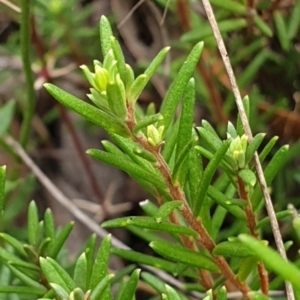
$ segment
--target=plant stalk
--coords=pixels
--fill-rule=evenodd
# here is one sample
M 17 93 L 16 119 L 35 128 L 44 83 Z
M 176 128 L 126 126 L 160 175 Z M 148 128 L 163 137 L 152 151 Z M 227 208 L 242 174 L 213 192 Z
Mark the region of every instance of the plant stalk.
M 250 299 L 248 294 L 250 291 L 249 287 L 245 284 L 240 282 L 236 277 L 224 257 L 220 256 L 214 256 L 212 253 L 216 245 L 207 232 L 200 219 L 195 219 L 189 207 L 185 197 L 184 193 L 179 186 L 173 185 L 171 173 L 167 165 L 160 152 L 160 147 L 154 147 L 150 145 L 145 137 L 136 137 L 133 133 L 133 129 L 136 124 L 134 116 L 134 108 L 132 105 L 128 105 L 127 109 L 128 113 L 128 118 L 127 125 L 132 135 L 133 140 L 143 148 L 151 153 L 156 157 L 157 161 L 157 168 L 162 175 L 164 177 L 169 189 L 169 192 L 173 199 L 181 200 L 183 204 L 183 208 L 181 212 L 183 216 L 189 225 L 199 234 L 201 238 L 198 242 L 208 250 L 212 256 L 215 262 L 226 279 L 230 281 L 235 287 L 241 291 L 245 299 Z
M 238 176 L 237 179 L 238 191 L 239 197 L 247 203 L 247 206 L 245 207 L 245 211 L 249 230 L 251 235 L 258 240 L 260 239 L 259 236 L 258 232 L 256 230 L 256 226 L 257 224 L 254 212 L 253 211 L 252 206 L 246 186 L 243 180 Z M 258 264 L 257 268 L 260 279 L 260 284 L 262 292 L 266 295 L 268 295 L 269 289 L 269 284 L 268 273 L 262 261 L 261 260 Z
M 245 132 L 250 142 L 253 138 L 252 133 L 243 104 L 241 96 L 231 64 L 229 58 L 227 51 L 215 18 L 214 13 L 210 4 L 209 0 L 202 0 L 203 5 L 210 24 L 220 53 L 227 73 L 229 77 L 237 107 L 240 115 Z M 258 177 L 262 190 L 265 201 L 266 206 L 277 248 L 279 252 L 284 259 L 287 259 L 286 253 L 276 217 L 271 198 L 269 194 L 267 186 L 262 167 L 260 163 L 259 158 L 257 152 L 255 152 L 254 157 L 255 165 Z M 289 282 L 285 282 L 287 297 L 288 300 L 294 300 L 295 298 L 292 286 Z
M 34 80 L 33 73 L 31 67 L 30 52 L 31 30 L 30 22 L 31 0 L 21 0 L 21 31 L 20 29 L 21 37 L 21 49 L 23 65 L 25 75 L 26 85 L 26 103 L 24 109 L 24 118 L 22 123 L 20 140 L 23 147 L 26 148 L 28 143 L 32 120 L 34 115 L 35 105 L 35 99 Z

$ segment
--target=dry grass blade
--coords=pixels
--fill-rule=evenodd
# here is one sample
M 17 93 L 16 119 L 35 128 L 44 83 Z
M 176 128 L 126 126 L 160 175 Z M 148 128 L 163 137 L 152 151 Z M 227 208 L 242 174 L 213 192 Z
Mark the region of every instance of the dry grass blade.
M 226 48 L 219 29 L 211 6 L 209 0 L 202 0 L 203 5 L 212 29 L 220 53 L 228 75 L 229 77 L 232 89 L 238 109 L 243 125 L 245 131 L 250 141 L 253 139 L 252 132 L 243 105 L 241 96 L 231 64 L 228 56 Z M 283 258 L 287 258 L 278 224 L 272 202 L 271 198 L 269 194 L 267 186 L 262 167 L 260 163 L 259 158 L 256 152 L 254 156 L 255 161 L 255 165 L 259 180 L 262 190 L 265 201 L 267 211 L 270 218 L 270 221 L 273 233 L 276 243 L 279 252 Z M 292 287 L 290 283 L 286 282 L 287 298 L 289 300 L 295 299 Z

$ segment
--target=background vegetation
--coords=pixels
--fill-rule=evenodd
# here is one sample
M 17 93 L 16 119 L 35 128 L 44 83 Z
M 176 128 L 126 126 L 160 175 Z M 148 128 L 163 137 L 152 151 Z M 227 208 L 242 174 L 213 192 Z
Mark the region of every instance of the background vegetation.
M 1 251 L 0 299 L 34 299 L 38 297 L 64 299 L 84 299 L 80 291 L 74 289 L 97 291 L 84 297 L 97 300 L 100 295 L 105 299 L 109 281 L 116 299 L 132 299 L 132 292 L 137 299 L 154 298 L 163 293 L 166 299 L 198 299 L 202 297 L 218 297 L 205 292 L 209 288 L 199 285 L 185 263 L 163 269 L 181 275 L 180 279 L 164 278 L 164 273 L 143 270 L 138 281 L 140 270 L 134 265 L 128 265 L 128 261 L 149 264 L 154 252 L 147 244 L 157 238 L 130 225 L 127 231 L 112 229 L 112 239 L 97 224 L 118 217 L 146 214 L 152 216 L 155 209 L 146 199 L 150 199 L 156 203 L 151 189 L 146 192 L 123 173 L 89 158 L 85 153 L 88 148 L 109 149 L 111 144 L 107 141 L 101 146 L 100 140 L 109 140 L 107 134 L 96 125 L 85 121 L 54 100 L 44 89 L 43 82 L 51 83 L 90 103 L 88 96 L 90 85 L 79 66 L 85 65 L 92 70 L 94 60 L 104 61 L 104 55 L 100 48 L 98 23 L 101 16 L 106 15 L 110 21 L 114 35 L 120 43 L 126 61 L 133 69 L 136 77 L 144 72 L 154 57 L 166 46 L 171 46 L 170 52 L 139 96 L 139 105 L 150 114 L 158 111 L 170 85 L 178 76 L 179 70 L 194 45 L 203 40 L 205 46 L 193 72 L 195 92 L 194 124 L 208 128 L 208 121 L 223 141 L 230 130 L 229 121 L 236 125 L 237 110 L 230 84 L 201 1 L 174 0 L 140 1 L 49 1 L 0 2 L 0 101 L 1 165 L 6 165 L 6 179 L 3 212 L 1 216 Z M 300 68 L 299 64 L 300 38 L 300 1 L 274 1 L 212 0 L 212 4 L 242 96 L 249 95 L 250 102 L 249 119 L 253 133 L 267 132 L 259 150 L 270 149 L 264 159 L 264 166 L 268 165 L 276 153 L 285 152 L 276 165 L 276 176 L 269 186 L 275 211 L 281 213 L 280 228 L 289 259 L 299 266 L 298 250 L 300 241 L 298 216 L 300 173 L 299 159 L 300 147 Z M 228 213 L 220 223 L 217 232 L 211 234 L 218 243 L 247 230 L 247 226 Z M 283 279 L 274 272 L 270 277 L 270 290 L 275 291 L 272 297 L 282 297 Z M 276 247 L 270 226 L 265 226 L 260 232 L 261 238 Z M 124 284 L 119 285 L 123 278 L 127 280 L 131 273 L 132 291 L 127 290 L 123 296 Z M 103 263 L 93 268 L 93 251 L 86 249 L 95 249 Z M 213 287 L 222 298 L 222 277 Z M 136 251 L 127 255 L 118 249 L 126 245 Z M 211 180 L 216 185 L 222 185 L 223 180 L 215 180 L 222 174 L 219 170 Z M 96 236 L 86 239 L 92 232 L 103 239 L 99 252 Z M 229 294 L 223 297 L 235 298 L 235 288 L 226 286 Z M 230 262 L 237 272 L 240 261 L 234 256 Z M 199 146 L 213 152 L 209 139 Z M 257 219 L 262 220 L 268 215 L 262 206 Z M 257 290 L 259 286 L 254 274 L 250 289 Z M 208 208 L 213 217 L 219 206 L 214 204 Z M 148 254 L 147 258 L 136 259 L 137 252 Z M 170 287 L 165 288 L 163 281 L 181 291 L 177 293 Z M 110 264 L 111 272 L 107 270 L 109 253 L 113 254 Z M 85 283 L 80 282 L 81 274 L 88 274 Z M 46 277 L 51 273 L 60 275 L 53 278 Z M 1 177 L 5 178 L 5 169 L 1 168 Z M 209 159 L 203 159 L 204 167 L 209 163 Z M 242 264 L 248 265 L 254 262 L 249 260 Z M 289 152 L 283 145 L 289 143 Z M 108 227 L 118 227 L 120 222 Z

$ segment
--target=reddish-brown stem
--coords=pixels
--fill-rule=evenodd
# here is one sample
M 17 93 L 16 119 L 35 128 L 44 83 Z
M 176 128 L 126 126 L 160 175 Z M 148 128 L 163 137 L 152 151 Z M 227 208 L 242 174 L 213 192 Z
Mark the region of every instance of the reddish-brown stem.
M 198 273 L 201 280 L 201 283 L 206 290 L 209 290 L 213 288 L 213 285 L 211 276 L 209 272 L 205 270 L 199 268 Z M 190 249 L 194 251 L 198 251 L 197 247 L 196 247 L 194 239 L 188 237 L 184 235 L 181 235 L 180 237 L 182 242 L 186 248 Z M 177 217 L 175 213 L 173 212 L 170 216 L 170 220 L 172 223 L 180 225 L 180 222 Z
M 238 280 L 225 259 L 221 256 L 214 256 L 213 251 L 216 245 L 206 230 L 202 223 L 200 219 L 196 220 L 187 203 L 184 193 L 178 185 L 173 185 L 171 173 L 165 161 L 161 155 L 160 151 L 158 147 L 154 147 L 148 143 L 147 139 L 143 135 L 142 137 L 138 137 L 132 134 L 133 140 L 137 143 L 143 148 L 151 153 L 156 157 L 157 161 L 157 168 L 164 178 L 169 190 L 169 192 L 173 199 L 180 200 L 182 201 L 183 205 L 181 212 L 183 216 L 189 225 L 199 234 L 200 238 L 198 241 L 200 245 L 205 247 L 209 251 L 224 277 L 232 283 L 235 287 L 241 291 L 245 299 L 249 299 L 248 293 L 250 290 L 248 286 L 244 283 L 242 283 Z M 131 133 L 135 125 L 134 108 L 131 104 L 127 106 L 128 112 L 128 118 L 127 125 Z
M 245 210 L 247 220 L 247 224 L 249 229 L 250 234 L 257 239 L 259 239 L 259 235 L 255 228 L 256 228 L 256 220 L 255 215 L 252 209 L 252 205 L 247 192 L 245 182 L 239 177 L 238 176 L 237 181 L 239 197 L 247 203 Z M 260 278 L 260 283 L 261 289 L 264 294 L 268 295 L 269 290 L 269 286 L 268 273 L 265 268 L 263 262 L 259 262 L 257 267 L 259 276 Z
M 82 164 L 84 170 L 89 181 L 90 186 L 93 192 L 94 197 L 96 198 L 98 203 L 103 203 L 104 199 L 101 191 L 99 187 L 95 176 L 91 168 L 91 166 L 87 156 L 85 155 L 85 151 L 66 110 L 61 104 L 57 104 L 62 120 L 66 127 L 70 135 L 77 153 Z M 33 43 L 35 46 L 38 55 L 42 63 L 43 68 L 42 70 L 42 74 L 50 84 L 53 80 L 50 73 L 48 72 L 47 65 L 45 58 L 46 50 L 44 43 L 37 30 L 34 17 L 31 18 L 32 30 L 32 35 Z M 108 214 L 107 213 L 105 207 L 103 207 L 104 215 Z
M 254 7 L 254 0 L 247 0 L 247 8 L 249 9 L 253 9 Z

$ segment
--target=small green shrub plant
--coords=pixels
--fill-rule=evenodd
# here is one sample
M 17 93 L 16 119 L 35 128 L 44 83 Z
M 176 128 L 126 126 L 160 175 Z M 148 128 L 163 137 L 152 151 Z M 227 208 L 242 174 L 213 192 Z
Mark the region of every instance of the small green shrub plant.
M 246 134 L 239 116 L 236 126 L 229 122 L 226 137 L 220 137 L 209 123 L 203 119 L 201 126 L 194 126 L 195 82 L 192 76 L 204 46 L 203 42 L 197 43 L 190 52 L 164 98 L 158 112 L 151 103 L 144 112 L 137 103 L 137 99 L 168 53 L 169 48 L 162 49 L 142 74 L 136 77 L 132 69 L 125 61 L 120 45 L 114 37 L 108 20 L 103 16 L 100 21 L 100 37 L 103 61 L 94 61 L 93 71 L 82 65 L 82 69 L 91 87 L 89 97 L 92 105 L 47 82 L 44 86 L 52 96 L 64 105 L 105 130 L 111 139 L 102 141 L 104 150 L 90 149 L 86 152 L 95 159 L 124 171 L 140 184 L 157 202 L 146 200 L 140 204 L 146 216 L 124 217 L 104 222 L 101 227 L 108 228 L 125 227 L 146 241 L 157 255 L 153 256 L 111 246 L 110 235 L 103 239 L 97 252 L 94 234 L 89 240 L 73 266 L 72 271 L 64 267 L 58 255 L 72 229 L 72 222 L 58 231 L 55 227 L 51 210 L 46 211 L 43 220 L 39 220 L 36 206 L 33 201 L 28 208 L 28 235 L 26 244 L 3 232 L 0 236 L 7 246 L 0 248 L 1 269 L 0 292 L 21 297 L 4 299 L 57 299 L 62 300 L 135 299 L 135 293 L 140 279 L 149 284 L 157 292 L 153 299 L 196 299 L 192 292 L 202 292 L 204 299 L 227 299 L 229 291 L 240 291 L 236 298 L 251 299 L 269 299 L 269 290 L 280 289 L 284 280 L 292 284 L 296 299 L 300 299 L 300 272 L 297 261 L 292 263 L 285 260 L 264 241 L 264 229 L 270 226 L 270 217 L 263 217 L 264 201 L 253 162 L 254 153 L 258 150 L 261 163 L 273 150 L 276 138 L 272 139 L 261 148 L 265 135 L 259 132 L 250 142 Z M 165 284 L 163 280 L 132 265 L 114 274 L 110 273 L 108 269 L 110 255 L 115 255 L 137 264 L 147 265 L 171 274 L 182 281 L 184 288 L 180 290 Z M 285 160 L 288 150 L 288 146 L 282 146 L 273 156 L 263 171 L 269 186 Z M 1 200 L 4 196 L 5 168 L 1 168 Z M 291 216 L 293 212 L 287 210 L 276 213 L 278 220 Z M 250 101 L 246 96 L 243 100 L 245 110 L 249 113 Z M 182 99 L 181 115 L 176 119 L 174 115 Z M 294 218 L 294 227 L 298 230 L 298 217 Z M 167 234 L 168 238 L 162 238 L 161 232 Z M 291 244 L 287 241 L 286 248 Z

